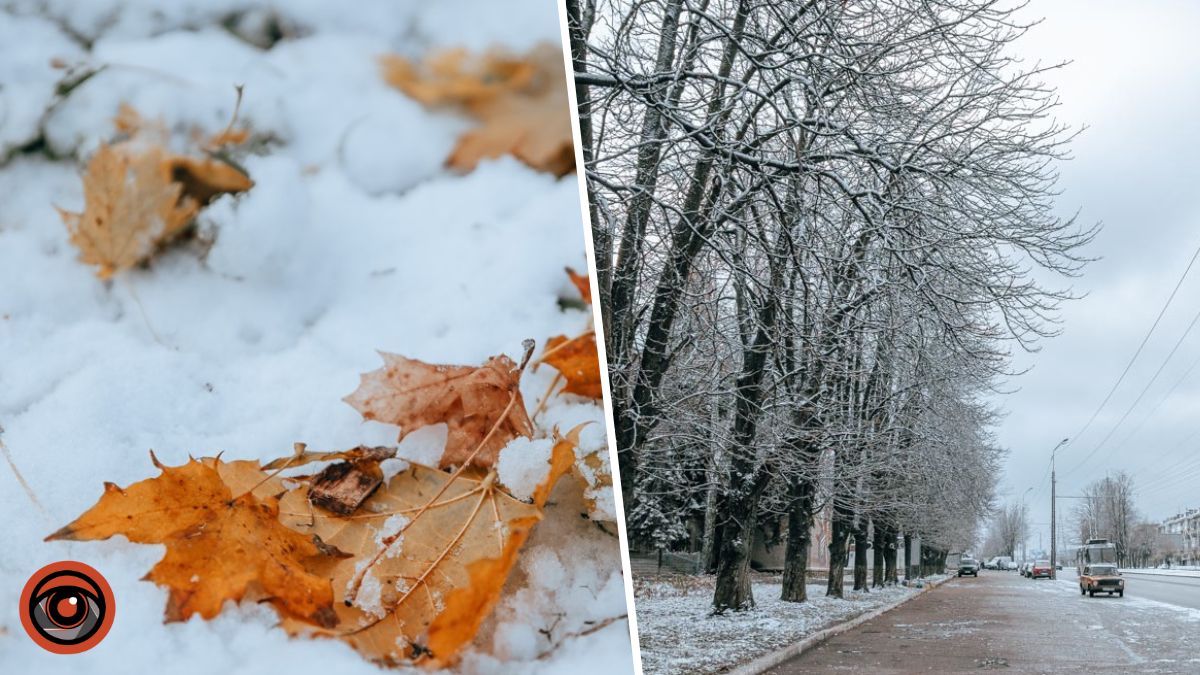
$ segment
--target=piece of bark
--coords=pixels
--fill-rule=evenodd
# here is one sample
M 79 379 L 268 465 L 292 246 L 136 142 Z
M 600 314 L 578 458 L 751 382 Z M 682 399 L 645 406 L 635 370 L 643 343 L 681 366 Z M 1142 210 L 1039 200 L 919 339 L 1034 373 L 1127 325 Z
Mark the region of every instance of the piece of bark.
M 308 496 L 310 503 L 342 516 L 351 514 L 382 484 L 382 473 L 375 461 L 353 462 L 338 462 L 327 467 L 314 477 L 310 485 Z

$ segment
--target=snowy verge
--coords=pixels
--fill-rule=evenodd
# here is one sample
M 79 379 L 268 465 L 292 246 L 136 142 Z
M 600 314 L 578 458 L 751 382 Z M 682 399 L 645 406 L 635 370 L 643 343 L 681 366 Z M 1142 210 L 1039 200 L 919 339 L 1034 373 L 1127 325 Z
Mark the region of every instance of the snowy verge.
M 1122 569 L 1121 572 L 1125 574 L 1160 576 L 1170 576 L 1183 577 L 1200 578 L 1200 570 L 1176 569 L 1154 569 Z
M 816 644 L 898 606 L 920 594 L 922 589 L 894 586 L 867 593 L 847 592 L 845 599 L 826 598 L 824 585 L 808 585 L 809 600 L 801 604 L 780 601 L 781 583 L 761 579 L 752 585 L 757 607 L 750 611 L 711 616 L 712 579 L 683 577 L 649 580 L 639 583 L 636 596 L 642 665 L 647 675 L 662 673 L 758 673 L 799 654 Z M 950 577 L 932 580 L 925 588 L 935 588 Z

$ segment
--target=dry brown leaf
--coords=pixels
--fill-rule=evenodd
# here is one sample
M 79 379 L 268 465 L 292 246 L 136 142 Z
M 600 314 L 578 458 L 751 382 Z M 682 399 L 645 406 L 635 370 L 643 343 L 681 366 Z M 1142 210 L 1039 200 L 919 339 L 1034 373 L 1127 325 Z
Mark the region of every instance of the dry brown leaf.
M 516 436 L 532 436 L 533 426 L 526 411 L 519 387 L 521 368 L 506 356 L 494 356 L 481 367 L 467 366 L 435 365 L 393 354 L 381 352 L 385 367 L 362 375 L 358 390 L 343 399 L 358 410 L 364 418 L 401 426 L 401 438 L 420 427 L 446 422 L 448 429 L 447 444 L 440 464 L 442 468 L 466 463 L 487 468 L 494 464 L 500 450 Z
M 575 170 L 572 128 L 561 49 L 556 45 L 542 45 L 519 57 L 494 51 L 474 58 L 461 50 L 433 53 L 419 65 L 396 55 L 387 55 L 381 59 L 385 81 L 426 105 L 458 104 L 481 125 L 463 134 L 447 161 L 448 166 L 459 171 L 472 171 L 481 160 L 511 154 L 531 167 L 561 177 Z
M 98 277 L 108 278 L 149 258 L 162 245 L 183 231 L 198 212 L 199 206 L 194 200 L 182 199 L 183 186 L 173 182 L 162 168 L 164 154 L 156 147 L 141 153 L 129 153 L 116 146 L 100 146 L 89 162 L 84 177 L 85 208 L 83 214 L 58 210 L 70 233 L 71 240 L 80 250 L 80 261 L 99 266 Z
M 166 554 L 145 577 L 170 590 L 165 614 L 168 621 L 185 620 L 196 613 L 207 619 L 217 616 L 225 600 L 237 601 L 248 595 L 264 595 L 283 615 L 324 626 L 333 625 L 333 594 L 328 578 L 312 573 L 325 555 L 311 538 L 284 527 L 278 517 L 278 501 L 262 492 L 282 487 L 277 481 L 269 487 L 257 463 L 194 459 L 177 468 L 158 465 L 162 474 L 123 488 L 107 482 L 99 502 L 74 521 L 51 535 L 46 540 L 102 540 L 120 533 L 133 542 L 166 544 Z
M 539 360 L 554 367 L 567 381 L 564 391 L 599 400 L 603 396 L 596 338 L 594 331 L 589 331 L 581 335 L 569 339 L 561 335 L 550 338 L 546 343 L 544 352 Z
M 354 515 L 343 517 L 311 506 L 303 488 L 283 496 L 280 518 L 290 527 L 352 554 L 353 558 L 330 561 L 338 626 L 315 633 L 345 640 L 370 659 L 390 664 L 409 661 L 441 667 L 454 662 L 462 649 L 473 641 L 481 623 L 491 613 L 529 532 L 540 519 L 544 505 L 556 481 L 573 466 L 577 430 L 555 444 L 544 481 L 537 488 L 530 504 L 513 498 L 497 485 L 495 472 L 451 473 L 416 465 L 397 475 L 372 495 Z M 294 622 L 285 623 L 291 631 L 313 630 Z
M 398 55 L 386 55 L 380 58 L 385 81 L 424 105 L 431 106 L 450 104 L 474 104 L 492 100 L 498 96 L 507 95 L 530 88 L 537 73 L 535 65 L 526 59 L 497 52 L 490 53 L 481 58 L 473 58 L 465 49 L 452 49 L 430 54 L 420 66 Z
M 85 204 L 82 214 L 58 209 L 83 262 L 98 266 L 97 275 L 104 279 L 146 261 L 164 245 L 184 232 L 201 209 L 221 194 L 245 192 L 254 184 L 244 173 L 225 162 L 210 158 L 196 158 L 169 153 L 156 142 L 127 140 L 113 145 L 102 145 L 89 161 L 83 177 Z M 148 125 L 132 107 L 122 104 L 114 122 L 120 132 L 127 135 L 165 136 L 165 131 L 154 125 Z

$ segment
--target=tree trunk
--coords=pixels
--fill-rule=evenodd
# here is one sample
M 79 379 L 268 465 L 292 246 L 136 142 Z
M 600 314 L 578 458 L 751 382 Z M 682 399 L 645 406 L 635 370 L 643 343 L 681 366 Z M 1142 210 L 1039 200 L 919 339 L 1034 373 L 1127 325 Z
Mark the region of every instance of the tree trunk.
M 876 521 L 873 525 L 872 551 L 873 553 L 873 560 L 872 579 L 871 588 L 878 588 L 884 586 L 885 552 L 885 548 L 886 544 L 885 535 L 886 528 Z
M 749 574 L 759 495 L 753 495 L 746 498 L 726 501 L 735 503 L 728 511 L 730 517 L 723 528 L 721 544 L 718 550 L 716 587 L 714 593 L 713 612 L 719 614 L 729 610 L 739 611 L 752 608 L 754 603 Z
M 669 361 L 667 350 L 673 326 L 695 258 L 703 249 L 713 225 L 707 210 L 721 192 L 720 185 L 710 185 L 710 177 L 716 158 L 715 152 L 704 152 L 690 173 L 689 188 L 684 198 L 682 214 L 672 233 L 668 258 L 656 286 L 641 358 L 627 406 L 614 407 L 619 468 L 623 491 L 631 494 L 631 485 L 624 477 L 636 475 L 637 449 L 657 422 L 660 413 L 656 401 Z M 707 110 L 707 119 L 715 123 L 713 128 L 719 128 L 729 114 L 728 107 L 723 111 L 725 87 L 741 42 L 750 4 L 743 0 L 739 4 L 718 71 L 718 82 Z
M 916 577 L 916 571 L 912 557 L 912 536 L 910 532 L 905 532 L 903 537 L 905 576 L 906 582 Z
M 662 119 L 662 108 L 657 105 L 647 105 L 643 116 L 641 134 L 635 164 L 635 174 L 633 184 L 639 187 L 630 200 L 616 253 L 615 268 L 612 259 L 605 261 L 605 269 L 610 270 L 611 288 L 608 304 L 601 306 L 612 328 L 606 335 L 606 345 L 613 363 L 625 363 L 633 340 L 634 313 L 631 309 L 642 263 L 641 252 L 649 219 L 661 161 L 661 149 L 667 132 Z M 663 9 L 654 72 L 663 73 L 671 71 L 674 63 L 682 0 L 669 0 Z M 599 259 L 597 265 L 598 281 L 603 279 Z
M 854 583 L 853 590 L 858 591 L 867 591 L 868 559 L 870 548 L 870 541 L 868 531 L 868 520 L 860 515 L 858 523 L 854 530 L 854 549 L 855 553 L 854 570 Z
M 830 556 L 829 570 L 826 596 L 841 598 L 845 596 L 843 591 L 845 571 L 848 555 L 847 546 L 852 526 L 852 516 L 846 508 L 835 504 L 832 517 L 830 543 L 828 547 Z
M 897 565 L 897 536 L 898 534 L 894 526 L 886 526 L 885 541 L 886 548 L 884 553 L 885 567 L 885 584 L 889 584 L 894 585 L 899 583 Z
M 702 551 L 701 558 L 701 564 L 705 573 L 715 573 L 718 563 L 718 555 L 721 545 L 723 529 L 718 519 L 723 510 L 722 499 L 718 491 L 714 489 L 710 494 L 710 499 L 705 516 L 705 526 L 706 530 L 705 547 Z
M 797 478 L 789 488 L 790 507 L 788 513 L 788 528 L 782 584 L 781 600 L 791 602 L 803 602 L 807 600 L 807 566 L 811 542 L 813 487 L 810 480 Z

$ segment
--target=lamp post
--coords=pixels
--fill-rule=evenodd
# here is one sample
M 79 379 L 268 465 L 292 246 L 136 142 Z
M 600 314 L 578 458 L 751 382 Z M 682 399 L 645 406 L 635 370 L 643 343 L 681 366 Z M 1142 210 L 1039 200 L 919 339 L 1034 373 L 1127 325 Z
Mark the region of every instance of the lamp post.
M 1051 579 L 1057 579 L 1056 520 L 1056 483 L 1055 460 L 1057 450 L 1068 442 L 1069 438 L 1064 438 L 1056 445 L 1052 451 L 1051 463 L 1052 471 L 1051 506 L 1051 531 L 1050 544 L 1051 548 L 1050 559 L 1050 571 Z
M 1022 546 L 1021 561 L 1022 563 L 1026 562 L 1027 558 L 1026 546 L 1028 537 L 1028 532 L 1023 530 L 1022 537 Z M 1022 512 L 1026 514 L 1026 509 L 1025 505 L 1026 499 L 1034 488 L 1032 485 L 1022 494 Z M 1026 525 L 1025 529 L 1027 530 L 1027 520 L 1025 524 Z

